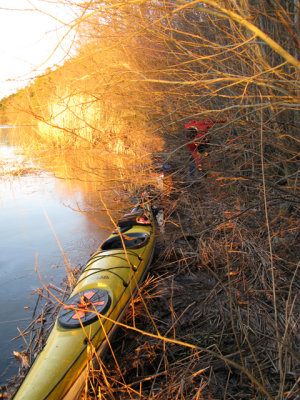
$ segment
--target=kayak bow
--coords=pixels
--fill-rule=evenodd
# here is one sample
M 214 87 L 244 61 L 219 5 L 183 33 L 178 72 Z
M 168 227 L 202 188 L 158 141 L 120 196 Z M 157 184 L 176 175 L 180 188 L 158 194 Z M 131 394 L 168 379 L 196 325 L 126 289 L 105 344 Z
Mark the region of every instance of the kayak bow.
M 116 326 L 114 322 L 119 320 L 129 304 L 152 259 L 154 250 L 155 232 L 154 221 L 150 205 L 145 203 L 123 217 L 118 223 L 118 229 L 102 244 L 97 252 L 92 255 L 78 281 L 70 297 L 62 307 L 57 319 L 44 348 L 33 364 L 15 396 L 14 400 L 70 399 L 74 400 L 81 391 L 87 375 L 87 365 L 91 358 L 90 354 L 102 354 L 105 347 Z

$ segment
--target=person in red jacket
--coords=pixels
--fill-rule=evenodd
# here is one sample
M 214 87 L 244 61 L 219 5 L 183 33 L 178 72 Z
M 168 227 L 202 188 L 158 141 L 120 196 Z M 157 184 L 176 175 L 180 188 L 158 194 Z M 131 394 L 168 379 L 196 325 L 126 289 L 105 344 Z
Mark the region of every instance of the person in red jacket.
M 196 163 L 198 171 L 202 171 L 202 158 L 201 153 L 205 152 L 207 145 L 208 141 L 207 134 L 209 130 L 214 124 L 214 122 L 210 120 L 204 120 L 200 121 L 192 120 L 187 123 L 184 128 L 185 132 L 185 137 L 187 146 L 193 157 Z M 191 167 L 190 172 L 191 176 L 195 176 L 195 167 Z

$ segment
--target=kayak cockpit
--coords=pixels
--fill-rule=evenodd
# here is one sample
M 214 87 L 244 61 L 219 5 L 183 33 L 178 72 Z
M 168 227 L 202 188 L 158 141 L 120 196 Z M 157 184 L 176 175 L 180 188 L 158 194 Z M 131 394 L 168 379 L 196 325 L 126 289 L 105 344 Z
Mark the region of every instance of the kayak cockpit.
M 114 236 L 108 239 L 101 245 L 100 250 L 105 251 L 110 250 L 125 249 L 123 248 L 130 249 L 135 249 L 140 248 L 144 246 L 149 242 L 150 236 L 149 234 L 141 232 L 133 232 L 135 233 L 130 233 L 119 235 Z

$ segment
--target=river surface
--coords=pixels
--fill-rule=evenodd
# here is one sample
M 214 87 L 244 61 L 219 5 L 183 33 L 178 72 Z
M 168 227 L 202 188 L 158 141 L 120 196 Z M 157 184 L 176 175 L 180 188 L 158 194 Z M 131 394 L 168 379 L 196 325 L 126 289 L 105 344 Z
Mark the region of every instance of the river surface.
M 19 335 L 18 328 L 22 330 L 30 323 L 37 296 L 31 294 L 42 286 L 37 267 L 45 284 L 51 283 L 58 285 L 66 275 L 65 263 L 61 248 L 71 266 L 86 263 L 90 255 L 109 234 L 112 222 L 104 208 L 108 207 L 112 216 L 116 216 L 121 208 L 120 195 L 122 188 L 121 180 L 124 169 L 124 161 L 112 161 L 111 157 L 95 151 L 81 150 L 53 154 L 45 149 L 41 155 L 28 158 L 12 139 L 16 134 L 15 129 L 8 127 L 0 127 L 0 305 L 0 386 L 18 372 L 19 364 L 14 358 L 13 351 L 22 351 L 23 339 L 11 340 Z M 33 128 L 19 128 L 17 135 L 21 135 L 24 130 Z

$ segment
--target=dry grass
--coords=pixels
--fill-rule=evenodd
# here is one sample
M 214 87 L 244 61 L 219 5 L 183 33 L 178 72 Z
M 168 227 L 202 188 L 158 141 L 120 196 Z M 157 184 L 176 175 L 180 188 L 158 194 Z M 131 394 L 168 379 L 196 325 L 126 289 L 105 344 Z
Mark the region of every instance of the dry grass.
M 114 357 L 109 353 L 104 361 L 104 366 L 93 377 L 90 392 L 82 398 L 120 399 L 130 398 L 165 399 L 264 399 L 268 398 L 297 399 L 298 362 L 297 347 L 299 340 L 298 322 L 299 306 L 297 299 L 300 283 L 297 277 L 297 234 L 291 223 L 299 220 L 299 211 L 292 202 L 287 200 L 283 211 L 283 200 L 274 202 L 269 206 L 270 214 L 280 216 L 280 222 L 277 217 L 271 227 L 289 231 L 289 237 L 274 236 L 272 248 L 274 263 L 276 305 L 274 304 L 272 276 L 267 231 L 261 228 L 265 213 L 259 203 L 247 210 L 238 202 L 236 190 L 228 196 L 228 190 L 209 176 L 187 190 L 183 183 L 172 195 L 171 203 L 176 206 L 166 225 L 166 231 L 158 246 L 160 251 L 142 291 L 148 310 L 147 312 L 141 299 L 137 298 L 126 315 L 125 323 L 152 334 L 138 334 L 131 329 L 121 328 L 122 333 L 113 344 Z M 116 368 L 115 356 L 120 367 Z
M 246 171 L 234 167 L 241 161 L 241 155 L 232 147 L 224 154 L 224 147 L 219 152 L 218 141 L 221 137 L 212 139 L 210 156 L 206 162 L 207 172 L 195 181 L 190 180 L 182 150 L 169 153 L 169 162 L 174 165 L 172 190 L 161 197 L 165 211 L 165 233 L 158 236 L 158 254 L 142 289 L 143 301 L 139 295 L 128 310 L 118 336 L 112 343 L 112 350 L 107 353 L 100 368 L 92 373 L 89 389 L 82 395 L 83 399 L 284 399 L 298 399 L 299 369 L 299 273 L 299 200 L 296 181 L 290 187 L 287 180 L 283 186 L 274 184 L 276 173 L 259 173 L 261 165 L 252 169 L 253 157 L 246 165 Z

